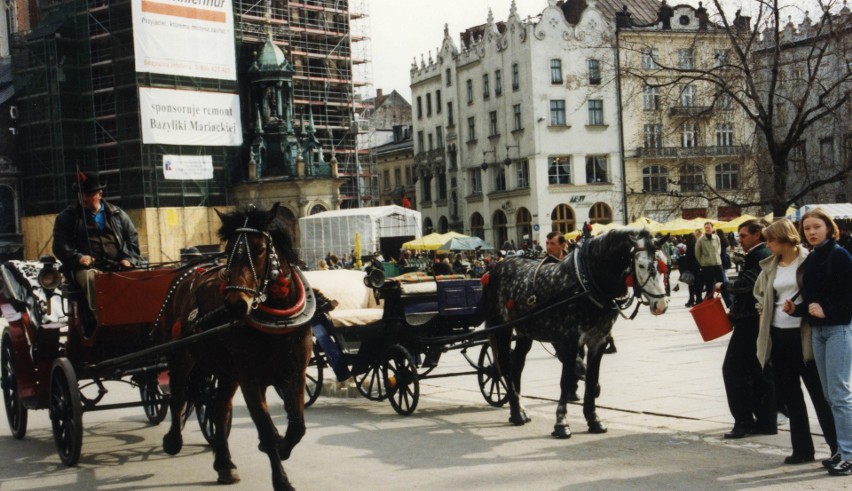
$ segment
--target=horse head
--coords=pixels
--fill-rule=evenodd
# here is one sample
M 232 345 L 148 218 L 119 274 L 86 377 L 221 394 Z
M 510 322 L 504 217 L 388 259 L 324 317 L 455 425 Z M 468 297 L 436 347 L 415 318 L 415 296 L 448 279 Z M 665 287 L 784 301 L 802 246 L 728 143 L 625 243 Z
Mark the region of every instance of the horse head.
M 275 203 L 269 211 L 260 210 L 251 205 L 239 209 L 230 213 L 218 213 L 222 223 L 217 235 L 227 245 L 225 250 L 227 261 L 224 271 L 223 295 L 226 308 L 234 318 L 245 318 L 251 311 L 272 296 L 276 302 L 284 302 L 291 294 L 289 286 L 293 276 L 293 269 L 291 265 L 296 260 L 289 232 L 277 216 L 280 203 Z
M 655 315 L 662 315 L 668 308 L 668 298 L 665 293 L 664 274 L 665 262 L 657 257 L 657 252 L 662 244 L 663 239 L 654 240 L 646 228 L 636 233 L 631 233 L 630 236 L 633 247 L 631 251 L 632 259 L 632 279 L 634 294 L 642 297 L 649 306 L 651 311 Z

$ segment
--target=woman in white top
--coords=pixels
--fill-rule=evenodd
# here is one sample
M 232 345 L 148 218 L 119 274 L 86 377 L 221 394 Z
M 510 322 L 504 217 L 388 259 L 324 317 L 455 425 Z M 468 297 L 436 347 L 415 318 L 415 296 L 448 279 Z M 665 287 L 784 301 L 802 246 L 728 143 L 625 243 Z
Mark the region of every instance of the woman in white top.
M 804 270 L 802 266 L 809 252 L 799 245 L 799 235 L 792 223 L 786 218 L 771 224 L 762 232 L 773 255 L 760 262 L 762 270 L 755 285 L 754 294 L 758 301 L 757 307 L 761 315 L 757 346 L 757 357 L 763 367 L 771 360 L 779 404 L 786 406 L 790 423 L 793 454 L 785 458 L 785 464 L 798 464 L 815 461 L 815 451 L 810 432 L 809 420 L 800 381 L 804 381 L 832 456 L 837 450 L 837 440 L 833 416 L 824 396 L 818 373 L 814 361 L 810 327 L 798 317 L 792 317 L 783 311 L 785 300 L 800 302 L 798 293 L 801 286 Z

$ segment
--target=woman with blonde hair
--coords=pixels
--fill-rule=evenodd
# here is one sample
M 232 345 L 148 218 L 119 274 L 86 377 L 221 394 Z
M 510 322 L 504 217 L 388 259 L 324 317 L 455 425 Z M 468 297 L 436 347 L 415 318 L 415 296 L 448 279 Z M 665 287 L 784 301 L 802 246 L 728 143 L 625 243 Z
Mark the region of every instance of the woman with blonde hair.
M 805 263 L 801 293 L 802 301 L 798 306 L 791 299 L 785 300 L 783 311 L 789 315 L 805 318 L 811 326 L 814 356 L 823 390 L 832 410 L 837 430 L 838 450 L 831 458 L 823 462 L 833 476 L 852 476 L 852 255 L 836 243 L 839 233 L 838 227 L 830 216 L 819 207 L 804 214 L 799 226 L 799 232 L 813 248 Z
M 784 459 L 785 464 L 800 464 L 814 461 L 815 450 L 811 435 L 808 413 L 801 387 L 802 380 L 809 393 L 825 438 L 832 455 L 836 453 L 837 443 L 834 419 L 830 408 L 824 396 L 814 359 L 810 326 L 800 318 L 790 316 L 784 310 L 785 301 L 798 302 L 808 251 L 800 246 L 799 236 L 791 221 L 783 219 L 771 224 L 762 231 L 772 255 L 760 262 L 761 272 L 755 284 L 754 291 L 760 318 L 757 346 L 758 361 L 765 368 L 770 360 L 775 382 L 775 388 L 780 405 L 786 406 L 790 423 L 792 454 Z

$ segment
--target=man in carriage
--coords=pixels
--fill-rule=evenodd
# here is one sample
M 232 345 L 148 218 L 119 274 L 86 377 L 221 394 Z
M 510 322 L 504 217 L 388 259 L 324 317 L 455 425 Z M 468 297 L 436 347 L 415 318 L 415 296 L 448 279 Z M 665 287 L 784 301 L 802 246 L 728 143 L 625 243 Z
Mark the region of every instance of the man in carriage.
M 73 203 L 57 215 L 54 226 L 53 254 L 62 262 L 62 270 L 68 279 L 82 288 L 92 313 L 94 313 L 94 278 L 96 273 L 103 271 L 114 271 L 139 266 L 141 260 L 137 232 L 127 213 L 120 208 L 103 200 L 103 191 L 106 186 L 102 183 L 98 172 L 79 172 L 73 188 L 77 195 L 77 203 Z

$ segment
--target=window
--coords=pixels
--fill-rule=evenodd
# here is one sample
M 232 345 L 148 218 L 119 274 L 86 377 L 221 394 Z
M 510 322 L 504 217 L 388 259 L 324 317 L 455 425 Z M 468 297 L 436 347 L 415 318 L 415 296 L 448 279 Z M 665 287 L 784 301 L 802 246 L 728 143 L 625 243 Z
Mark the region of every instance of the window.
M 398 187 L 402 185 L 401 173 L 401 169 L 399 168 L 395 168 L 394 171 L 394 187 Z
M 730 147 L 734 145 L 734 125 L 731 123 L 717 123 L 716 126 L 716 145 L 720 147 Z
M 600 64 L 599 60 L 594 59 L 588 60 L 588 65 L 589 85 L 599 85 L 601 82 Z
M 471 235 L 478 237 L 484 240 L 484 220 L 481 214 L 474 212 L 471 216 L 470 220 L 471 226 Z
M 440 90 L 436 90 L 435 97 L 435 104 L 436 114 L 440 114 L 442 110 L 442 103 L 441 92 Z
M 438 178 L 437 187 L 437 194 L 438 192 L 437 199 L 440 200 L 445 200 L 447 197 L 447 182 L 446 175 L 443 171 L 436 177 Z
M 421 188 L 423 198 L 422 201 L 427 202 L 431 201 L 432 197 L 431 189 L 432 179 L 432 175 L 427 175 L 422 178 L 420 182 L 422 183 Z
M 471 79 L 467 79 L 466 83 L 466 87 L 467 99 L 468 104 L 472 104 L 473 102 L 473 83 Z
M 432 101 L 431 94 L 426 94 L 426 106 L 427 116 L 431 116 L 432 114 Z
M 604 125 L 603 110 L 603 100 L 588 100 L 588 109 L 589 125 Z
M 444 146 L 442 127 L 440 126 L 436 126 L 435 129 L 436 140 L 437 148 L 443 148 Z
M 595 202 L 592 206 L 589 212 L 589 222 L 592 224 L 598 223 L 603 224 L 607 224 L 612 223 L 612 210 L 610 206 L 603 202 Z
M 680 93 L 679 102 L 681 107 L 693 107 L 697 106 L 697 90 L 695 85 L 690 84 L 683 87 Z
M 681 192 L 696 192 L 701 191 L 704 187 L 704 174 L 703 170 L 700 166 L 688 164 L 685 164 L 680 167 L 680 188 Z
M 447 87 L 453 86 L 452 85 L 452 72 L 450 68 L 447 68 L 445 72 L 445 83 Z
M 563 82 L 562 73 L 562 64 L 560 59 L 550 59 L 550 66 L 551 84 L 560 84 Z
M 663 124 L 644 124 L 644 148 L 663 148 Z
M 483 92 L 483 98 L 487 100 L 490 96 L 490 92 L 489 75 L 487 74 L 483 74 L 482 78 Z
M 806 167 L 806 140 L 800 140 L 795 144 L 791 150 L 789 159 L 795 172 L 804 172 Z
M 418 131 L 417 136 L 418 149 L 418 153 L 420 153 L 424 151 L 424 133 L 421 129 L 421 131 Z
M 722 110 L 729 110 L 733 109 L 733 98 L 730 94 L 722 92 L 717 94 L 716 103 L 716 108 Z
M 417 118 L 420 119 L 422 118 L 422 97 L 418 95 L 416 104 L 417 106 Z
M 606 155 L 591 155 L 586 157 L 586 183 L 604 183 L 608 182 L 608 160 Z
M 563 234 L 574 231 L 576 222 L 572 208 L 566 204 L 559 204 L 551 213 L 552 229 Z
M 468 137 L 467 142 L 476 142 L 475 120 L 474 116 L 467 119 L 468 127 Z
M 512 87 L 513 91 L 517 91 L 520 87 L 519 72 L 519 65 L 516 63 L 512 65 Z
M 571 184 L 571 162 L 569 156 L 548 157 L 548 181 L 550 185 L 559 184 Z
M 665 166 L 655 165 L 645 167 L 642 171 L 643 179 L 643 192 L 649 192 L 660 193 L 667 192 L 668 180 L 668 170 Z
M 498 131 L 497 122 L 497 112 L 492 110 L 489 114 L 489 137 L 491 137 L 499 135 Z
M 565 107 L 565 100 L 550 100 L 550 126 L 566 126 Z
M 507 189 L 506 182 L 506 172 L 504 166 L 498 166 L 497 172 L 495 174 L 495 184 L 494 191 L 504 191 Z
M 481 194 L 482 190 L 481 171 L 481 169 L 477 168 L 470 171 L 471 194 Z
M 513 105 L 513 131 L 517 131 L 522 129 L 521 108 L 521 104 Z
M 678 61 L 678 65 L 677 65 L 679 69 L 694 69 L 694 51 L 690 47 L 685 49 L 677 49 Z
M 428 150 L 430 151 L 434 149 L 434 142 L 432 133 L 430 133 L 427 135 L 428 145 Z
M 499 96 L 502 95 L 502 73 L 499 69 L 495 71 L 495 96 Z
M 821 166 L 826 169 L 830 169 L 834 164 L 834 153 L 833 138 L 824 138 L 820 140 L 820 158 Z
M 448 127 L 453 127 L 454 125 L 454 120 L 453 107 L 452 102 L 448 102 L 447 105 L 447 115 Z
M 719 68 L 727 66 L 729 63 L 730 50 L 726 49 L 714 49 L 714 67 Z
M 660 67 L 657 63 L 658 57 L 658 50 L 655 48 L 647 48 L 642 50 L 641 57 L 641 67 L 644 69 L 656 69 Z
M 384 191 L 388 191 L 392 188 L 391 187 L 390 175 L 388 170 L 384 170 L 382 175 L 383 187 Z
M 690 148 L 698 146 L 698 127 L 697 123 L 692 122 L 682 123 L 681 130 L 681 146 L 685 148 Z
M 643 89 L 643 110 L 659 110 L 660 106 L 660 87 L 656 86 L 652 86 L 646 85 Z
M 407 185 L 411 185 L 412 183 L 412 176 L 411 167 L 406 165 L 405 170 L 405 184 Z
M 715 167 L 716 179 L 716 186 L 717 190 L 733 190 L 738 189 L 738 164 L 725 163 L 724 164 L 720 164 Z
M 528 188 L 530 184 L 529 183 L 529 162 L 527 159 L 519 160 L 516 164 L 517 188 Z
M 531 245 L 531 239 L 533 235 L 532 219 L 532 215 L 528 209 L 524 207 L 519 207 L 516 213 L 515 225 L 518 244 L 522 244 L 526 241 L 528 245 Z

